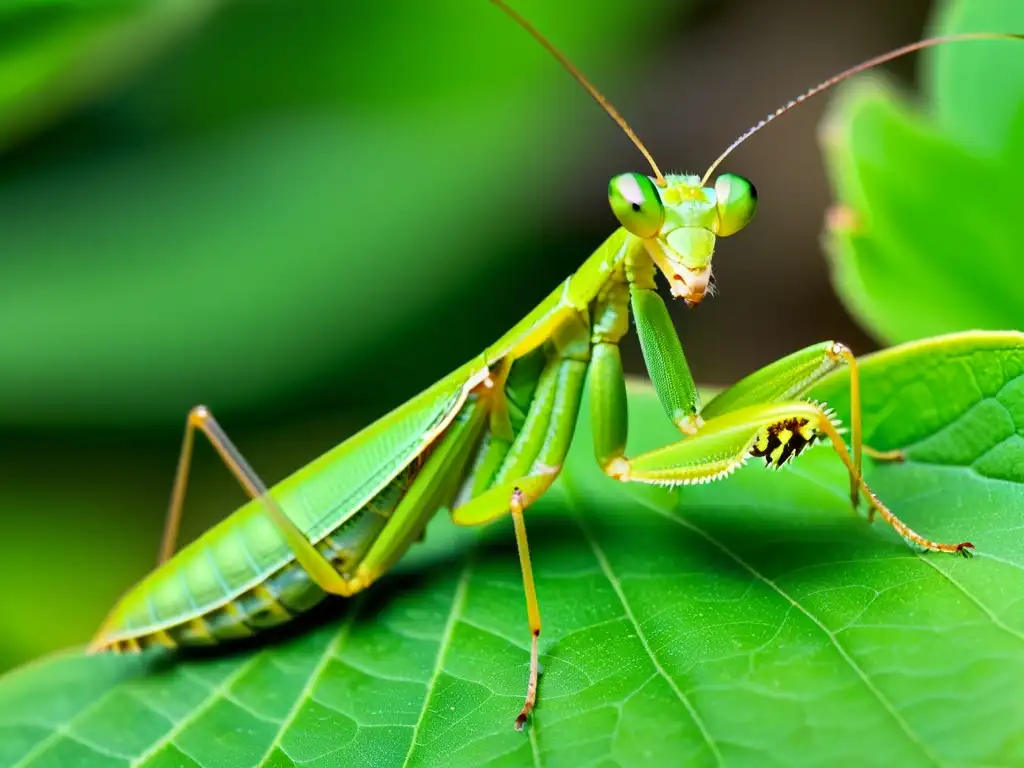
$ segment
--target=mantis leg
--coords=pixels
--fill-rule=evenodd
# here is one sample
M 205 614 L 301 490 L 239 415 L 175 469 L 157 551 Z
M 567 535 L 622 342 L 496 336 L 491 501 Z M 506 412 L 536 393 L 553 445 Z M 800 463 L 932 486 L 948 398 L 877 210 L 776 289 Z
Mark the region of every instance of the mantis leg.
M 865 444 L 862 447 L 864 454 L 876 461 L 881 462 L 897 462 L 905 460 L 905 454 L 901 449 L 884 450 L 877 450 Z
M 523 427 L 506 453 L 500 467 L 492 478 L 468 477 L 465 484 L 474 489 L 469 499 L 460 494 L 460 502 L 451 512 L 452 519 L 457 525 L 472 526 L 488 523 L 510 512 L 510 500 L 517 494 L 524 509 L 541 496 L 557 478 L 567 453 L 575 427 L 587 365 L 584 361 L 567 358 L 552 361 L 541 376 L 531 407 Z
M 752 455 L 765 457 L 769 465 L 779 466 L 798 454 L 821 434 L 827 437 L 850 474 L 851 480 L 876 512 L 903 537 L 926 549 L 968 555 L 973 545 L 968 542 L 949 544 L 934 542 L 915 532 L 886 507 L 869 488 L 826 410 L 816 403 L 791 401 L 747 403 L 758 389 L 763 397 L 772 388 L 766 382 L 773 378 L 760 371 L 747 380 L 750 390 L 731 388 L 711 402 L 704 411 L 713 413 L 695 435 L 630 459 L 625 456 L 625 425 L 595 430 L 595 452 L 606 473 L 622 482 L 638 482 L 669 486 L 710 482 L 728 476 Z M 625 420 L 625 410 L 619 401 L 625 399 L 621 365 L 617 354 L 601 353 L 596 348 L 590 387 L 595 419 Z M 807 355 L 808 364 L 815 356 Z
M 510 512 L 510 501 L 516 488 L 521 491 L 523 507 L 527 507 L 549 488 L 560 471 L 574 432 L 590 356 L 590 327 L 583 316 L 576 323 L 568 324 L 554 350 L 549 352 L 532 394 L 526 415 L 512 443 L 496 452 L 499 460 L 496 471 L 490 463 L 493 434 L 486 436 L 479 461 L 465 481 L 451 514 L 453 521 L 460 525 L 480 525 L 499 518 Z M 492 391 L 492 396 L 504 398 L 504 393 Z
M 708 421 L 698 436 L 640 455 L 630 462 L 629 475 L 623 479 L 631 481 L 676 484 L 706 482 L 731 473 L 749 455 L 764 455 L 773 466 L 779 466 L 814 441 L 818 433 L 826 436 L 872 510 L 876 512 L 903 538 L 925 549 L 970 556 L 971 542 L 953 544 L 936 542 L 921 536 L 895 515 L 874 493 L 866 483 L 826 410 L 818 404 L 803 402 L 789 402 L 748 407 Z
M 489 414 L 488 403 L 478 391 L 473 394 L 442 436 L 430 447 L 423 464 L 386 525 L 357 567 L 356 576 L 348 583 L 355 591 L 367 587 L 390 568 L 422 533 L 425 526 L 438 510 L 448 504 L 454 494 Z
M 712 418 L 743 406 L 800 399 L 818 381 L 840 365 L 848 365 L 850 378 L 850 439 L 856 473 L 851 476 L 851 500 L 855 508 L 858 504 L 859 486 L 857 479 L 862 473 L 862 452 L 878 461 L 898 461 L 904 458 L 902 451 L 877 451 L 862 443 L 862 414 L 860 396 L 859 367 L 854 355 L 845 345 L 832 341 L 816 344 L 791 354 L 746 377 L 714 398 L 700 414 L 705 418 Z
M 655 389 L 671 421 L 685 434 L 694 434 L 702 424 L 699 395 L 675 329 L 665 304 L 653 287 L 647 288 L 634 283 L 630 285 L 630 299 L 637 331 L 647 369 Z
M 516 718 L 514 728 L 521 731 L 529 715 L 535 706 L 539 671 L 538 649 L 541 621 L 533 576 L 523 510 L 523 495 L 519 489 L 515 489 L 510 500 L 510 510 L 513 519 L 527 605 L 528 620 L 531 631 L 531 656 L 527 692 L 522 710 Z
M 326 592 L 346 596 L 353 594 L 345 580 L 282 510 L 270 494 L 266 486 L 232 442 L 205 406 L 196 406 L 189 412 L 159 556 L 159 563 L 166 561 L 173 553 L 182 512 L 191 462 L 194 434 L 197 429 L 206 436 L 226 466 L 250 497 L 262 501 L 263 507 L 301 566 L 307 571 L 314 582 Z
M 461 525 L 479 525 L 498 518 L 510 512 L 513 519 L 521 567 L 531 641 L 529 678 L 524 705 L 515 721 L 515 728 L 521 731 L 536 703 L 539 669 L 539 640 L 541 621 L 523 513 L 527 507 L 547 490 L 557 477 L 569 447 L 575 427 L 587 365 L 587 361 L 570 357 L 576 350 L 562 350 L 565 356 L 552 359 L 541 374 L 526 419 L 493 478 L 469 475 L 465 485 L 476 493 L 451 512 L 452 521 Z M 588 338 L 583 334 L 584 350 Z
M 855 357 L 845 345 L 829 342 L 802 350 L 760 370 L 720 395 L 703 409 L 680 343 L 664 303 L 657 294 L 654 279 L 654 266 L 650 259 L 633 255 L 628 260 L 625 276 L 629 286 L 630 301 L 647 368 L 656 392 L 671 420 L 685 434 L 692 435 L 698 432 L 704 420 L 738 406 L 798 399 L 819 378 L 841 362 L 850 366 L 851 421 L 850 426 L 854 470 L 851 476 L 850 495 L 854 508 L 858 504 L 862 449 L 861 438 L 861 416 L 858 369 Z M 623 330 L 617 327 L 613 332 L 594 339 L 595 343 L 617 343 Z M 620 413 L 619 392 L 604 392 L 610 399 L 604 404 Z M 624 447 L 611 440 L 600 447 L 615 451 Z M 598 458 L 605 467 L 616 456 L 604 456 L 598 449 Z M 622 304 L 622 297 L 613 297 L 607 308 L 614 313 L 616 303 Z M 615 360 L 608 360 L 606 375 L 614 375 Z M 889 460 L 901 458 L 896 454 L 871 452 Z

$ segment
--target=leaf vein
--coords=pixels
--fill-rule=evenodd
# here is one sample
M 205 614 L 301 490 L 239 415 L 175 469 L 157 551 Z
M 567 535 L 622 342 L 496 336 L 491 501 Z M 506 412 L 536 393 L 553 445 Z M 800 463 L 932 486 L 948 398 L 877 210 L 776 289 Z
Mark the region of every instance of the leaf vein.
M 281 741 L 286 732 L 290 728 L 302 707 L 306 702 L 312 700 L 312 693 L 315 686 L 330 660 L 335 657 L 344 645 L 349 636 L 356 617 L 365 601 L 362 596 L 356 598 L 343 624 L 329 641 L 325 644 L 322 654 L 312 669 L 301 692 L 285 717 L 260 762 L 261 767 L 272 757 L 274 748 L 277 747 L 287 756 Z
M 417 721 L 413 727 L 409 749 L 403 762 L 403 766 L 408 766 L 415 750 L 419 733 L 429 708 L 431 698 L 437 681 L 443 669 L 452 636 L 464 607 L 472 565 L 472 558 L 468 557 L 458 581 L 453 597 L 452 604 L 439 645 L 434 667 L 431 677 L 427 683 L 423 706 Z
M 716 743 L 709 733 L 703 720 L 697 712 L 689 698 L 663 668 L 648 640 L 645 632 L 634 614 L 618 579 L 615 575 L 604 552 L 578 514 L 574 518 L 591 548 L 601 568 L 621 603 L 627 616 L 636 629 L 638 638 L 658 673 L 664 678 L 685 708 L 704 739 L 719 765 L 724 765 L 723 758 Z
M 103 703 L 110 699 L 118 688 L 110 688 L 66 722 L 52 727 L 52 732 L 44 739 L 39 742 L 16 763 L 12 768 L 21 768 L 28 765 L 41 755 L 62 737 L 73 738 L 70 732 L 71 727 L 85 716 L 96 709 Z
M 206 699 L 188 715 L 181 720 L 160 739 L 131 763 L 133 767 L 141 765 L 155 755 L 164 747 L 172 743 L 175 737 L 179 735 L 187 726 L 193 724 L 215 704 L 222 694 L 226 694 L 234 683 L 255 667 L 258 661 L 262 659 L 266 651 L 261 650 L 240 666 L 215 687 L 210 689 Z
M 919 558 L 938 573 L 966 597 L 998 628 L 1018 639 L 1024 641 L 1024 634 L 1006 624 L 997 616 L 993 610 L 986 605 L 949 574 L 940 568 L 928 558 L 918 553 Z
M 918 747 L 925 756 L 936 765 L 942 765 L 942 761 L 909 725 L 892 703 L 874 683 L 839 641 L 834 633 L 816 616 L 791 596 L 775 582 L 762 574 L 738 554 L 694 524 L 680 516 L 651 507 L 658 514 L 700 536 L 769 587 L 800 612 L 824 633 L 840 656 L 913 744 Z

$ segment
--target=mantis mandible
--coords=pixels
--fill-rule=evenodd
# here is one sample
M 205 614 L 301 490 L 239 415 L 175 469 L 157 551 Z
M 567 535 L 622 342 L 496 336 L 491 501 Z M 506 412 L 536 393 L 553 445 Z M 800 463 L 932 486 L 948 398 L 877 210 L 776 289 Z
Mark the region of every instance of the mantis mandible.
M 507 333 L 461 367 L 269 490 L 204 405 L 189 412 L 156 570 L 125 595 L 109 615 L 90 646 L 91 651 L 138 652 L 146 648 L 206 645 L 254 635 L 304 612 L 329 594 L 348 597 L 374 584 L 422 534 L 427 521 L 446 508 L 457 525 L 480 525 L 511 513 L 520 557 L 531 640 L 530 668 L 524 705 L 513 723 L 521 730 L 537 701 L 539 613 L 523 513 L 557 478 L 573 437 L 584 388 L 589 390 L 596 461 L 606 474 L 620 481 L 672 486 L 725 479 L 751 456 L 779 468 L 817 440 L 827 440 L 849 472 L 851 501 L 856 509 L 860 498 L 909 542 L 928 550 L 969 555 L 973 544 L 933 542 L 910 529 L 870 490 L 861 473 L 862 452 L 880 459 L 900 459 L 899 452 L 880 454 L 861 444 L 859 387 L 856 357 L 842 344 L 827 341 L 798 351 L 752 374 L 702 406 L 685 355 L 655 284 L 660 274 L 674 296 L 694 307 L 708 294 L 716 239 L 734 234 L 751 222 L 757 204 L 754 186 L 741 176 L 725 172 L 709 185 L 712 173 L 740 143 L 795 105 L 862 70 L 922 48 L 955 41 L 1024 37 L 1016 34 L 977 33 L 927 39 L 886 53 L 830 78 L 768 116 L 733 142 L 702 176 L 663 175 L 649 152 L 615 109 L 547 38 L 501 0 L 491 0 L 552 54 L 624 130 L 650 164 L 654 176 L 626 172 L 610 180 L 608 201 L 621 226 L 569 277 Z M 203 433 L 252 500 L 177 553 L 175 548 L 196 431 Z M 682 435 L 677 442 L 636 456 L 627 456 L 626 386 L 618 343 L 629 330 L 631 314 L 649 375 L 667 414 Z M 849 366 L 851 415 L 849 449 L 828 410 L 804 397 L 813 384 L 840 364 Z

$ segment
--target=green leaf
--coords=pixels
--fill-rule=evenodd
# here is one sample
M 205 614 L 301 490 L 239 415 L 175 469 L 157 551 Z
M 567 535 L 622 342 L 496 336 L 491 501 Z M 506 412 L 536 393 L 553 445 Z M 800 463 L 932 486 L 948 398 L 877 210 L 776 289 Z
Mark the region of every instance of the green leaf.
M 214 0 L 91 0 L 72 2 L 1 0 L 0 5 L 0 115 L 0 151 L 32 130 L 37 129 L 83 99 L 94 94 L 126 74 L 183 32 L 195 26 L 212 8 Z
M 170 663 L 163 658 L 58 656 L 23 668 L 0 681 L 0 764 L 18 766 L 292 766 L 311 766 L 730 765 L 1009 765 L 1024 762 L 1024 713 L 1018 695 L 1024 683 L 1024 550 L 1020 521 L 1024 494 L 1024 333 L 968 334 L 891 349 L 862 361 L 866 433 L 880 448 L 905 447 L 908 462 L 869 468 L 868 477 L 884 500 L 912 526 L 941 540 L 973 539 L 980 553 L 971 561 L 916 552 L 879 522 L 872 526 L 849 510 L 846 474 L 831 450 L 819 446 L 789 470 L 769 473 L 753 462 L 724 483 L 684 489 L 678 502 L 658 489 L 618 485 L 595 469 L 585 419 L 561 482 L 531 510 L 528 522 L 543 620 L 540 704 L 525 735 L 511 729 L 525 689 L 529 637 L 515 550 L 507 524 L 485 529 L 489 537 L 467 551 L 441 546 L 432 568 L 404 572 L 347 604 L 336 600 L 325 613 L 339 616 L 276 644 Z M 655 396 L 644 386 L 631 396 L 632 452 L 678 439 Z M 814 392 L 842 411 L 847 379 L 837 373 Z
M 307 0 L 300 15 L 288 0 L 230 3 L 194 36 L 129 86 L 11 160 L 0 180 L 0 224 L 5 258 L 0 263 L 0 327 L 19 330 L 0 337 L 0 421 L 9 424 L 131 424 L 177 421 L 195 401 L 244 409 L 285 400 L 318 382 L 349 378 L 373 353 L 390 344 L 396 357 L 447 332 L 423 326 L 450 298 L 489 285 L 500 248 L 545 211 L 543 188 L 535 206 L 513 205 L 523 186 L 547 188 L 584 146 L 586 131 L 608 127 L 598 108 L 540 47 L 489 3 L 466 0 L 454 11 L 396 0 L 368 4 Z M 670 8 L 664 0 L 632 4 L 604 0 L 581 16 L 577 8 L 534 0 L 520 7 L 598 78 L 603 70 L 587 52 L 616 35 L 620 62 L 646 43 L 642 33 Z M 566 126 L 574 104 L 585 104 L 591 119 Z M 528 271 L 542 253 L 516 253 L 517 268 Z M 389 386 L 385 375 L 371 389 Z
M 836 198 L 826 237 L 837 292 L 860 322 L 877 337 L 891 344 L 959 330 L 1023 328 L 1024 284 L 1019 279 L 1019 249 L 1024 223 L 1019 214 L 1024 202 L 1018 169 L 1024 156 L 1024 114 L 1018 96 L 1024 72 L 1024 42 L 997 40 L 950 44 L 926 51 L 926 89 L 931 95 L 930 110 L 917 109 L 898 96 L 875 75 L 859 78 L 840 91 L 823 126 L 822 141 Z M 936 34 L 970 31 L 1019 31 L 1024 28 L 1024 5 L 1014 0 L 994 0 L 984 3 L 956 0 L 945 4 Z
M 1024 87 L 1024 70 L 1021 66 L 1020 40 L 991 45 L 981 43 L 949 46 L 936 52 L 926 60 L 929 70 L 924 83 L 935 106 L 936 121 L 950 136 L 993 155 L 999 155 L 1008 150 L 1019 152 L 1021 147 L 1021 105 L 1019 95 Z M 1024 29 L 1024 8 L 1015 0 L 989 0 L 983 3 L 945 0 L 939 7 L 936 16 L 936 33 L 999 31 L 1019 33 Z M 978 83 L 990 83 L 996 86 L 979 88 Z

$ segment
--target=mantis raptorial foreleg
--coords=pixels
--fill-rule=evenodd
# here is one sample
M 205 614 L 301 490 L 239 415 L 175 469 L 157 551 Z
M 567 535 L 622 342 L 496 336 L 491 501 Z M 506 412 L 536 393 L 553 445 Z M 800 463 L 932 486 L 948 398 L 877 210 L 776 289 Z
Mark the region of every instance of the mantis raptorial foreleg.
M 646 259 L 631 262 L 630 299 L 638 337 L 640 341 L 645 363 L 659 397 L 673 424 L 685 434 L 694 434 L 701 424 L 699 395 L 676 331 L 664 302 L 656 292 L 653 265 Z
M 954 40 L 1005 38 L 1024 39 L 1024 34 L 974 33 L 922 41 L 869 60 L 815 86 L 767 116 L 730 145 L 701 176 L 662 173 L 635 133 L 595 87 L 539 31 L 500 0 L 494 0 L 577 79 L 627 134 L 650 163 L 653 176 L 628 171 L 609 181 L 608 202 L 620 225 L 581 266 L 509 330 L 478 355 L 285 480 L 271 494 L 204 407 L 193 409 L 188 419 L 157 570 L 128 593 L 109 614 L 90 649 L 137 652 L 157 644 L 171 648 L 233 640 L 281 623 L 324 597 L 309 588 L 311 580 L 325 592 L 348 596 L 370 585 L 398 560 L 440 508 L 450 506 L 455 523 L 475 526 L 511 512 L 518 546 L 531 636 L 529 685 L 516 725 L 520 729 L 535 706 L 538 692 L 540 616 L 523 512 L 551 486 L 561 470 L 575 427 L 585 378 L 589 382 L 594 443 L 599 465 L 618 480 L 670 485 L 711 481 L 728 474 L 751 455 L 779 467 L 820 437 L 828 438 L 850 475 L 850 497 L 856 507 L 860 495 L 903 536 L 926 548 L 969 555 L 970 543 L 939 544 L 914 533 L 874 496 L 861 475 L 861 453 L 888 460 L 902 459 L 900 451 L 876 452 L 862 445 L 857 362 L 844 346 L 829 343 L 796 353 L 751 375 L 701 408 L 698 392 L 664 302 L 658 297 L 655 277 L 659 272 L 674 296 L 695 307 L 710 291 L 715 243 L 744 229 L 754 216 L 758 196 L 752 182 L 732 172 L 711 176 L 731 151 L 781 114 L 859 71 L 915 50 Z M 173 558 L 197 428 L 204 433 L 253 501 L 199 538 L 187 552 Z M 628 417 L 625 381 L 618 344 L 628 331 L 630 309 L 655 391 L 683 440 L 632 458 L 626 456 Z M 841 363 L 850 364 L 850 449 L 844 442 L 823 405 L 805 400 L 811 384 Z M 254 556 L 240 568 L 239 549 L 252 543 Z
M 201 431 L 208 439 L 226 466 L 250 497 L 261 501 L 265 510 L 296 559 L 318 586 L 326 592 L 343 596 L 351 595 L 352 591 L 347 582 L 286 515 L 270 494 L 266 486 L 214 418 L 207 407 L 202 405 L 192 408 L 188 415 L 158 562 L 163 563 L 173 554 L 182 513 L 191 463 L 195 429 Z
M 886 507 L 868 487 L 826 410 L 817 404 L 805 402 L 792 402 L 747 407 L 708 421 L 696 436 L 641 455 L 630 461 L 628 474 L 620 479 L 661 484 L 692 483 L 705 482 L 729 474 L 751 453 L 758 456 L 758 442 L 763 441 L 768 447 L 773 439 L 777 440 L 776 453 L 763 454 L 774 464 L 780 463 L 812 442 L 817 433 L 824 434 L 873 509 L 904 538 L 928 550 L 969 555 L 970 542 L 951 544 L 935 542 L 915 532 Z M 753 451 L 750 446 L 751 435 L 756 435 Z
M 798 399 L 810 390 L 811 386 L 840 365 L 848 365 L 850 385 L 850 434 L 855 472 L 851 474 L 851 500 L 854 507 L 858 505 L 860 487 L 857 479 L 862 473 L 861 453 L 866 454 L 876 461 L 902 461 L 905 455 L 899 450 L 879 451 L 863 444 L 859 365 L 854 355 L 845 345 L 835 342 L 822 342 L 791 354 L 755 372 L 714 398 L 700 414 L 708 419 L 743 406 Z M 873 508 L 869 506 L 869 520 L 873 514 Z
M 815 381 L 842 362 L 851 364 L 851 381 L 857 380 L 856 362 L 843 345 L 829 342 L 804 349 L 755 373 L 719 395 L 700 412 L 705 421 L 695 435 L 632 458 L 625 457 L 625 425 L 595 431 L 595 453 L 606 473 L 622 481 L 666 485 L 706 483 L 729 475 L 751 455 L 765 458 L 767 465 L 780 466 L 799 453 L 821 435 L 827 437 L 848 470 L 853 488 L 866 495 L 871 512 L 878 512 L 900 535 L 925 549 L 969 555 L 970 543 L 948 544 L 935 542 L 916 533 L 887 508 L 868 487 L 857 464 L 857 448 L 852 457 L 831 419 L 831 414 L 818 403 L 795 401 Z M 618 356 L 606 355 L 596 359 L 592 370 L 591 395 L 594 409 L 601 410 L 601 418 L 623 420 L 624 409 L 619 404 L 619 390 L 625 390 Z M 856 428 L 851 430 L 856 446 L 860 438 L 860 407 L 857 387 L 851 385 L 851 409 Z M 881 454 L 891 460 L 902 456 L 896 451 Z M 670 386 L 663 379 L 660 387 Z

